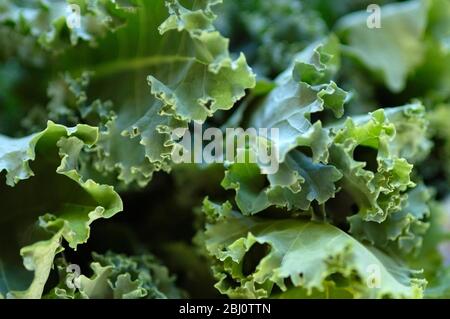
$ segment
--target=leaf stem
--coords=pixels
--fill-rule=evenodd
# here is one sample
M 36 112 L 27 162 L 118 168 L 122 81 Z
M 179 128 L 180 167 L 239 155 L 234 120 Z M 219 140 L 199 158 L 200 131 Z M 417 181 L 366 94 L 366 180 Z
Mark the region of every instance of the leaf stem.
M 194 61 L 195 58 L 186 56 L 168 55 L 160 56 L 162 55 L 155 55 L 157 56 L 140 57 L 132 59 L 120 60 L 105 64 L 101 65 L 93 70 L 95 77 L 102 77 L 121 72 L 138 69 L 160 64 L 168 64 L 177 62 Z

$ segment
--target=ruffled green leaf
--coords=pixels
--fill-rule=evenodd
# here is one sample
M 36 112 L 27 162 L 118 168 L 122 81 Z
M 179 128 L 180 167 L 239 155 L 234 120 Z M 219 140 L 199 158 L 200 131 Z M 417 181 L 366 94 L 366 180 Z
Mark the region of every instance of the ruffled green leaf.
M 428 8 L 427 1 L 417 0 L 391 4 L 381 7 L 380 20 L 380 28 L 370 28 L 367 23 L 370 14 L 366 12 L 356 12 L 343 17 L 337 24 L 338 33 L 348 47 L 348 53 L 354 56 L 359 60 L 371 71 L 380 77 L 391 91 L 398 92 L 404 89 L 407 78 L 416 67 L 422 62 L 424 57 L 423 38 L 427 24 L 427 14 Z
M 254 128 L 277 129 L 279 133 L 277 140 L 272 136 L 268 137 L 272 144 L 272 148 L 277 154 L 276 158 L 279 168 L 276 172 L 264 173 L 264 165 L 248 163 L 233 163 L 227 171 L 222 184 L 226 189 L 236 189 L 236 202 L 244 214 L 254 214 L 272 205 L 296 209 L 307 210 L 313 200 L 321 204 L 333 196 L 336 190 L 334 184 L 342 176 L 335 168 L 326 165 L 328 158 L 328 148 L 331 141 L 328 131 L 323 128 L 321 122 L 311 123 L 311 115 L 329 109 L 339 118 L 343 113 L 343 106 L 347 97 L 346 92 L 339 88 L 331 79 L 338 69 L 339 63 L 339 44 L 336 38 L 332 36 L 321 43 L 312 45 L 297 55 L 292 65 L 276 79 L 276 86 L 253 112 L 249 121 L 249 126 Z M 312 150 L 312 159 L 295 149 L 302 146 Z M 270 184 L 266 188 L 266 178 Z
M 0 136 L 0 175 L 7 185 L 1 186 L 2 201 L 2 215 L 0 222 L 2 226 L 0 262 L 0 293 L 16 298 L 40 298 L 42 293 L 56 254 L 63 250 L 62 241 L 66 241 L 71 249 L 76 249 L 78 245 L 86 242 L 89 237 L 91 223 L 100 218 L 110 218 L 122 209 L 121 199 L 111 186 L 99 184 L 82 176 L 78 170 L 80 153 L 85 145 L 92 145 L 97 140 L 97 129 L 84 125 L 69 128 L 49 122 L 45 130 L 30 136 L 17 139 Z M 21 255 L 25 269 L 21 265 Z
M 391 249 L 394 253 L 398 252 L 405 255 L 418 252 L 422 246 L 423 236 L 427 233 L 429 226 L 428 219 L 430 215 L 430 210 L 428 203 L 431 197 L 430 191 L 426 189 L 423 185 L 419 185 L 408 193 L 407 200 L 402 209 L 389 215 L 383 223 L 371 222 L 366 222 L 362 220 L 361 216 L 357 215 L 350 217 L 349 221 L 351 226 L 350 233 L 360 240 L 370 242 L 377 247 L 387 249 Z
M 92 45 L 96 45 L 98 39 L 104 36 L 109 32 L 114 31 L 125 23 L 124 18 L 126 13 L 136 8 L 133 0 L 127 1 L 103 0 L 97 1 L 75 0 L 58 0 L 56 1 L 40 0 L 32 2 L 26 2 L 15 0 L 4 0 L 0 6 L 0 23 L 11 25 L 18 31 L 35 38 L 41 46 L 46 49 L 58 52 L 71 46 L 75 46 L 81 41 L 86 41 Z
M 401 205 L 406 198 L 404 192 L 415 185 L 411 180 L 410 176 L 413 166 L 405 159 L 396 154 L 403 146 L 396 143 L 401 143 L 402 139 L 396 140 L 396 129 L 394 124 L 390 122 L 382 109 L 374 112 L 369 120 L 365 117 L 353 119 L 349 117 L 342 128 L 337 131 L 333 143 L 330 148 L 330 163 L 336 167 L 343 175 L 340 185 L 345 192 L 350 195 L 357 206 L 357 211 L 363 219 L 368 221 L 383 222 L 390 213 L 400 210 Z M 361 148 L 375 151 L 375 155 L 369 155 L 368 159 L 363 161 L 355 160 L 355 149 Z M 404 110 L 418 108 L 422 106 L 412 105 L 397 109 L 398 112 L 410 112 Z
M 141 1 L 135 13 L 127 14 L 127 25 L 100 41 L 97 49 L 86 49 L 86 54 L 91 60 L 81 60 L 78 52 L 68 52 L 65 58 L 71 65 L 79 61 L 77 67 L 89 71 L 95 71 L 89 88 L 96 90 L 99 97 L 112 101 L 114 114 L 102 128 L 97 150 L 96 168 L 106 174 L 117 172 L 119 180 L 127 184 L 135 182 L 142 186 L 149 181 L 154 171 L 163 170 L 170 170 L 173 147 L 179 136 L 171 136 L 175 129 L 186 129 L 191 121 L 203 122 L 217 111 L 230 109 L 245 93 L 245 89 L 254 87 L 255 79 L 242 54 L 234 60 L 228 52 L 228 40 L 220 35 L 213 26 L 215 18 L 213 7 L 218 1 L 208 1 L 183 4 L 174 0 L 168 1 L 159 0 L 155 1 Z M 122 47 L 124 39 L 133 44 L 127 51 L 118 55 L 111 51 L 110 47 Z M 111 83 L 122 83 L 115 92 L 111 92 Z
M 299 209 L 307 211 L 313 201 L 322 204 L 335 195 L 336 189 L 335 182 L 339 180 L 342 176 L 340 172 L 332 166 L 314 162 L 300 151 L 293 150 L 286 157 L 285 161 L 281 163 L 277 173 L 265 176 L 261 171 L 257 164 L 246 163 L 242 163 L 233 164 L 226 172 L 221 185 L 226 189 L 236 189 L 236 202 L 244 214 L 255 214 L 271 206 L 286 207 L 288 210 Z M 268 181 L 269 186 L 266 185 Z
M 205 200 L 204 209 L 210 219 L 210 224 L 206 224 L 205 243 L 207 250 L 215 260 L 215 273 L 218 280 L 216 287 L 223 293 L 231 297 L 242 297 L 253 298 L 270 297 L 272 292 L 276 290 L 286 291 L 301 288 L 306 295 L 316 292 L 323 292 L 334 284 L 356 298 L 377 298 L 381 297 L 402 298 L 416 298 L 422 296 L 424 281 L 416 278 L 415 273 L 393 259 L 372 247 L 363 245 L 342 231 L 328 224 L 291 219 L 276 220 L 245 217 L 232 211 L 228 203 L 221 207 Z M 371 277 L 374 268 L 378 272 L 375 279 Z
M 72 288 L 67 287 L 67 266 L 66 262 L 61 261 L 58 267 L 61 283 L 48 294 L 47 298 L 70 299 L 153 299 L 180 298 L 185 294 L 174 285 L 175 278 L 169 274 L 168 269 L 164 266 L 151 254 L 145 254 L 138 256 L 128 256 L 109 252 L 103 255 L 93 253 L 93 261 L 90 266 L 94 275 L 90 277 L 81 274 L 79 277 L 71 278 Z
M 92 155 L 93 167 L 110 182 L 117 176 L 121 184 L 128 185 L 134 182 L 141 186 L 146 185 L 155 171 L 163 170 L 168 171 L 172 167 L 171 155 L 175 142 L 180 136 L 171 136 L 175 129 L 186 129 L 191 121 L 204 122 L 220 110 L 228 110 L 245 95 L 245 90 L 255 85 L 255 77 L 248 66 L 243 55 L 233 58 L 228 51 L 229 41 L 214 28 L 215 15 L 213 9 L 220 1 L 182 2 L 174 0 L 137 1 L 133 0 L 118 3 L 112 0 L 104 0 L 91 3 L 85 0 L 71 1 L 81 6 L 82 28 L 96 27 L 84 20 L 91 18 L 102 24 L 91 37 L 87 30 L 82 32 L 97 42 L 95 46 L 80 43 L 75 47 L 67 46 L 57 58 L 51 55 L 45 56 L 43 68 L 48 67 L 51 71 L 45 72 L 50 82 L 48 93 L 50 100 L 47 106 L 48 118 L 56 122 L 72 125 L 84 123 L 100 127 L 100 138 Z M 48 18 L 49 14 L 59 17 L 66 5 L 65 1 L 60 0 L 55 6 L 43 5 L 30 6 L 34 15 Z M 64 29 L 54 37 L 44 42 L 51 46 L 57 46 L 57 41 L 67 33 Z M 20 15 L 20 9 L 8 6 L 4 8 L 5 15 Z M 40 30 L 34 31 L 41 35 L 57 32 Z M 89 82 L 85 74 L 91 74 Z

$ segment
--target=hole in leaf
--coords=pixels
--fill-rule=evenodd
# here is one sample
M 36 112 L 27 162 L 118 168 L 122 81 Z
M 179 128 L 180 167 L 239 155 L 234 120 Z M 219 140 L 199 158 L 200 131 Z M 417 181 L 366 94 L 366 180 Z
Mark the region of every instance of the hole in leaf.
M 320 112 L 315 112 L 310 115 L 310 122 L 314 124 L 316 122 L 322 119 L 321 114 Z
M 345 287 L 349 285 L 350 284 L 349 280 L 340 273 L 334 273 L 330 275 L 329 275 L 326 280 L 331 281 L 333 281 L 336 285 L 338 287 Z
M 283 281 L 285 286 L 287 289 L 294 287 L 294 286 L 290 278 L 291 277 L 287 277 L 286 279 L 285 277 Z
M 205 108 L 208 108 L 206 109 L 210 110 L 213 103 L 213 100 L 212 99 L 208 99 L 204 104 Z
M 226 279 L 225 277 L 224 281 L 226 284 L 227 285 L 231 288 L 236 288 L 240 286 L 240 283 L 233 279 L 230 274 L 226 274 Z
M 299 151 L 306 156 L 312 158 L 313 156 L 312 149 L 310 147 L 304 146 L 299 146 L 301 147 L 297 147 L 298 152 Z
M 325 203 L 325 208 L 328 217 L 332 222 L 336 226 L 345 231 L 349 231 L 349 225 L 346 217 L 356 214 L 354 210 L 356 207 L 356 213 L 359 211 L 358 207 L 353 198 L 345 189 L 341 189 L 334 198 L 332 198 Z
M 365 169 L 370 171 L 374 173 L 376 173 L 378 168 L 377 157 L 378 150 L 369 147 L 358 145 L 354 151 L 353 156 L 355 160 L 361 162 L 365 162 L 366 164 L 364 168 Z
M 262 259 L 268 254 L 270 250 L 270 246 L 267 244 L 263 244 L 255 243 L 245 255 L 243 259 L 243 266 L 242 271 L 244 276 L 247 276 L 255 272 L 256 269 Z

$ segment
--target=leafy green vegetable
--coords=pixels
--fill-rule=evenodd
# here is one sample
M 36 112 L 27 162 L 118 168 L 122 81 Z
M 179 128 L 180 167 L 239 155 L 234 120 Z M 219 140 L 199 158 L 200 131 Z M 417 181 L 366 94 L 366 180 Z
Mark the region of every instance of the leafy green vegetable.
M 328 132 L 323 129 L 320 122 L 310 123 L 311 114 L 321 112 L 328 108 L 337 116 L 341 116 L 343 112 L 343 107 L 346 97 L 346 92 L 337 87 L 331 79 L 339 64 L 338 43 L 336 37 L 330 37 L 324 45 L 314 44 L 303 51 L 294 59 L 295 63 L 276 79 L 277 85 L 255 109 L 249 121 L 249 126 L 257 128 L 278 128 L 279 140 L 274 142 L 278 151 L 278 159 L 281 163 L 279 170 L 275 173 L 267 176 L 270 186 L 262 190 L 258 185 L 266 185 L 262 180 L 266 177 L 257 177 L 263 167 L 258 168 L 256 164 L 248 163 L 234 163 L 226 173 L 222 185 L 228 189 L 236 189 L 236 200 L 239 207 L 245 215 L 259 212 L 271 205 L 286 206 L 290 209 L 297 209 L 308 210 L 311 201 L 316 200 L 321 204 L 333 196 L 335 192 L 334 183 L 342 177 L 340 173 L 332 167 L 326 165 L 328 158 L 328 146 L 332 142 Z M 313 153 L 311 159 L 295 149 L 300 146 L 309 147 Z M 326 175 L 328 180 L 324 183 L 319 182 Z
M 153 255 L 148 254 L 139 256 L 128 257 L 124 255 L 116 254 L 109 252 L 104 255 L 93 254 L 93 261 L 90 266 L 94 275 L 90 278 L 83 275 L 73 279 L 74 285 L 72 289 L 68 289 L 66 285 L 67 275 L 66 270 L 68 265 L 62 261 L 58 267 L 62 282 L 46 297 L 51 298 L 73 299 L 77 298 L 86 299 L 90 298 L 99 299 L 113 298 L 116 299 L 131 299 L 148 298 L 152 299 L 173 298 L 179 298 L 184 295 L 174 286 L 174 278 L 169 276 L 167 268 L 159 264 Z M 75 284 L 79 285 L 78 289 Z
M 450 232 L 450 132 L 447 123 L 450 113 L 450 4 L 448 0 L 382 0 L 375 4 L 368 0 L 223 0 L 34 0 L 2 0 L 0 8 L 0 298 L 97 299 L 206 298 L 449 298 Z M 228 141 L 229 129 L 242 132 Z M 205 158 L 206 150 L 215 159 Z
M 217 288 L 232 297 L 268 297 L 275 284 L 284 292 L 300 286 L 308 294 L 314 291 L 327 294 L 336 286 L 355 297 L 401 297 L 412 298 L 421 296 L 423 280 L 413 279 L 413 274 L 374 248 L 364 246 L 353 238 L 333 226 L 321 223 L 287 219 L 281 220 L 250 218 L 243 217 L 232 211 L 230 205 L 216 206 L 210 202 L 205 201 L 205 213 L 211 217 L 213 223 L 207 225 L 205 244 L 207 249 L 221 263 L 215 269 L 218 280 Z M 379 287 L 372 289 L 367 283 L 370 278 L 370 267 L 378 267 L 380 272 Z M 285 279 L 289 279 L 289 288 Z
M 427 15 L 426 1 L 418 0 L 386 5 L 382 11 L 381 28 L 370 28 L 366 26 L 367 20 L 367 14 L 361 12 L 350 14 L 337 23 L 338 32 L 342 33 L 342 37 L 349 45 L 349 54 L 353 55 L 364 63 L 371 71 L 378 73 L 389 89 L 395 92 L 400 91 L 404 88 L 407 76 L 421 63 L 424 55 L 424 50 L 421 44 L 423 35 L 425 31 Z
M 89 240 L 90 226 L 96 219 L 112 217 L 122 209 L 122 202 L 119 196 L 111 186 L 99 184 L 82 176 L 78 170 L 78 160 L 83 146 L 95 143 L 98 134 L 97 129 L 85 125 L 69 128 L 49 122 L 46 130 L 30 136 L 16 139 L 0 136 L 0 168 L 3 183 L 1 187 L 2 199 L 2 232 L 0 265 L 2 274 L 0 284 L 1 294 L 9 293 L 13 297 L 37 298 L 41 296 L 56 254 L 60 253 L 64 248 L 61 243 L 63 239 L 73 249 Z M 47 185 L 48 189 L 40 187 L 43 182 Z M 25 269 L 20 265 L 22 256 Z M 26 272 L 33 271 L 35 275 Z M 14 238 L 13 244 L 9 241 Z

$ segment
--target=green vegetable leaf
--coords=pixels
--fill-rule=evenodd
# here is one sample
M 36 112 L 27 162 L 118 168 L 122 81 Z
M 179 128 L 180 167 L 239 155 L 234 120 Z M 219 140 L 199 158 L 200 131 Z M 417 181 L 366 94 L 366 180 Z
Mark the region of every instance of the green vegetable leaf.
M 337 29 L 340 36 L 348 46 L 348 52 L 359 60 L 370 70 L 380 77 L 391 91 L 398 92 L 405 88 L 406 80 L 413 70 L 424 60 L 424 50 L 422 44 L 423 38 L 427 24 L 427 1 L 417 0 L 391 4 L 381 7 L 380 20 L 380 27 L 371 28 L 367 23 L 370 14 L 366 12 L 358 12 L 347 15 L 337 22 Z
M 0 136 L 0 170 L 2 179 L 7 185 L 1 185 L 2 201 L 2 215 L 0 222 L 2 226 L 0 262 L 1 269 L 0 292 L 14 298 L 40 298 L 42 293 L 56 254 L 63 250 L 62 240 L 65 240 L 72 249 L 76 249 L 78 245 L 86 242 L 89 237 L 91 223 L 100 218 L 110 218 L 122 209 L 122 201 L 111 186 L 98 184 L 90 179 L 85 179 L 78 170 L 79 157 L 84 145 L 92 145 L 97 140 L 97 129 L 85 125 L 69 128 L 49 122 L 47 128 L 43 131 L 27 137 L 17 139 Z M 26 270 L 20 266 L 21 256 Z M 45 184 L 49 188 L 42 188 Z
M 61 283 L 48 294 L 47 298 L 72 299 L 103 299 L 107 298 L 120 299 L 139 299 L 143 298 L 150 299 L 182 298 L 185 294 L 175 286 L 174 282 L 175 278 L 169 274 L 168 269 L 162 265 L 152 254 L 145 254 L 138 256 L 129 256 L 108 252 L 103 255 L 93 253 L 93 261 L 90 266 L 94 275 L 90 277 L 82 275 L 73 279 L 73 289 L 68 288 L 66 283 L 67 277 L 67 262 L 61 259 L 58 266 Z
M 300 287 L 310 294 L 314 291 L 324 292 L 330 281 L 334 282 L 355 297 L 370 298 L 384 297 L 407 298 L 421 297 L 424 281 L 416 278 L 413 272 L 393 259 L 372 247 L 363 245 L 342 231 L 328 224 L 291 219 L 274 220 L 243 216 L 232 211 L 228 203 L 221 207 L 205 200 L 204 209 L 209 216 L 220 216 L 219 220 L 210 219 L 211 223 L 206 226 L 205 237 L 206 248 L 215 260 L 215 271 L 218 282 L 216 286 L 221 292 L 232 297 L 270 297 L 276 286 L 282 291 Z M 378 282 L 371 284 L 370 267 L 377 269 L 379 275 Z
M 147 184 L 155 170 L 170 170 L 173 145 L 179 136 L 172 134 L 175 129 L 186 129 L 191 121 L 204 122 L 217 111 L 230 109 L 244 95 L 245 89 L 253 87 L 256 81 L 242 54 L 234 60 L 228 51 L 228 40 L 220 35 L 213 26 L 214 18 L 213 7 L 218 1 L 197 2 L 184 6 L 177 1 L 140 1 L 137 11 L 127 14 L 127 25 L 99 42 L 100 49 L 86 49 L 85 55 L 93 58 L 89 60 L 81 60 L 78 52 L 68 51 L 64 60 L 70 60 L 69 64 L 79 61 L 77 67 L 95 73 L 89 88 L 97 90 L 98 95 L 112 101 L 114 114 L 102 128 L 97 150 L 96 168 L 103 173 L 118 172 L 118 178 L 126 184 L 136 182 L 142 186 Z M 125 52 L 117 55 L 108 48 L 122 46 L 124 39 L 136 45 Z M 118 81 L 123 84 L 111 97 L 110 85 Z M 141 28 L 145 22 L 145 30 Z
M 277 154 L 276 158 L 279 169 L 275 172 L 263 173 L 264 165 L 248 163 L 233 163 L 228 170 L 222 183 L 226 189 L 236 189 L 236 202 L 244 214 L 254 214 L 272 205 L 305 210 L 309 208 L 311 202 L 316 200 L 320 205 L 333 196 L 336 190 L 334 184 L 342 176 L 335 168 L 326 165 L 328 158 L 328 149 L 331 139 L 328 132 L 322 126 L 321 122 L 311 123 L 311 115 L 329 109 L 338 117 L 343 115 L 343 105 L 347 97 L 346 92 L 341 89 L 331 80 L 339 65 L 339 45 L 336 38 L 332 36 L 320 44 L 315 43 L 297 55 L 291 66 L 275 80 L 277 85 L 254 111 L 249 121 L 249 126 L 255 128 L 278 129 L 278 139 L 271 136 L 272 148 Z M 312 159 L 295 149 L 302 146 L 312 149 Z M 266 187 L 265 178 L 262 174 L 266 174 L 270 185 Z M 320 186 L 319 181 L 327 181 Z
M 417 253 L 422 245 L 423 237 L 426 233 L 429 227 L 427 220 L 430 214 L 430 209 L 428 205 L 431 195 L 429 191 L 421 184 L 408 193 L 408 197 L 402 209 L 389 215 L 385 221 L 381 223 L 373 222 L 364 222 L 359 214 L 349 218 L 351 226 L 350 233 L 358 239 L 368 241 L 378 247 L 382 247 L 386 249 L 391 248 L 394 252 L 406 254 Z
M 358 212 L 365 221 L 383 222 L 390 213 L 400 210 L 402 202 L 406 199 L 405 190 L 415 186 L 410 177 L 413 166 L 393 152 L 400 150 L 402 145 L 397 145 L 396 142 L 401 143 L 403 139 L 396 140 L 396 134 L 395 125 L 389 121 L 383 110 L 381 109 L 372 113 L 371 118 L 363 117 L 354 119 L 349 117 L 343 127 L 336 131 L 334 142 L 330 148 L 330 161 L 343 175 L 340 185 L 345 192 L 350 194 L 357 206 Z M 364 161 L 355 160 L 357 148 L 361 148 L 375 151 L 375 155 L 371 155 Z M 396 109 L 401 113 L 408 109 L 420 109 L 421 105 L 412 105 Z
M 83 0 L 60 0 L 54 1 L 40 0 L 32 2 L 26 2 L 15 0 L 4 0 L 0 6 L 0 23 L 11 25 L 18 31 L 36 38 L 40 45 L 46 49 L 60 52 L 68 47 L 77 45 L 79 41 L 85 41 L 92 45 L 96 45 L 98 39 L 104 36 L 109 32 L 113 31 L 125 23 L 124 17 L 126 13 L 135 9 L 134 0 L 118 2 L 114 0 L 87 1 Z

